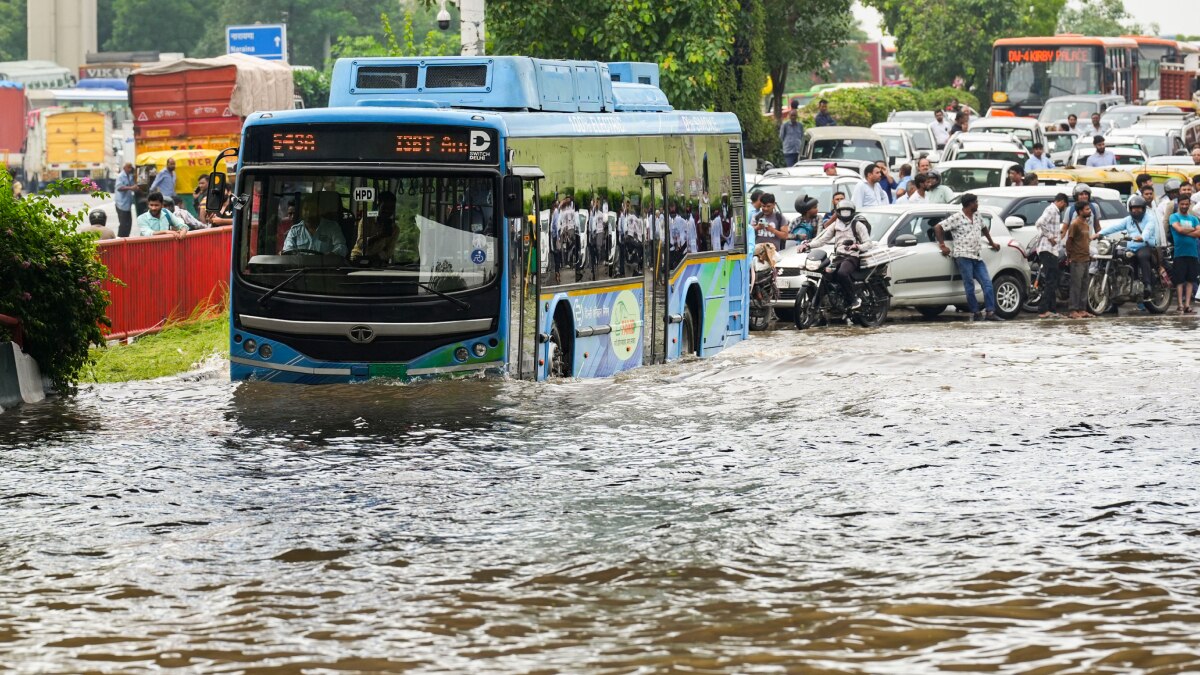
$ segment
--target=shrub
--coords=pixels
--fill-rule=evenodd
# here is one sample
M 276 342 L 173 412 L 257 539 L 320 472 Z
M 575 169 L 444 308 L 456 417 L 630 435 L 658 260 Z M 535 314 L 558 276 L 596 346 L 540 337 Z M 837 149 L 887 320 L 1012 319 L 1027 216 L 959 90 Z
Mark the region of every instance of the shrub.
M 829 102 L 830 112 L 840 125 L 855 126 L 869 126 L 875 123 L 886 121 L 890 112 L 898 110 L 921 110 L 921 100 L 915 92 L 906 88 L 892 87 L 867 87 L 835 90 L 823 96 Z M 815 117 L 818 101 L 823 98 L 819 96 L 802 110 L 802 119 L 810 120 Z
M 21 319 L 25 334 L 24 350 L 35 359 L 56 390 L 63 394 L 73 394 L 82 369 L 91 362 L 88 346 L 105 344 L 100 325 L 112 325 L 105 313 L 110 301 L 100 284 L 109 277 L 107 268 L 97 260 L 96 234 L 80 234 L 75 229 L 87 217 L 84 210 L 73 213 L 52 204 L 51 197 L 73 192 L 87 192 L 104 197 L 90 180 L 68 179 L 50 185 L 41 193 L 15 200 L 12 195 L 11 176 L 0 170 L 0 312 Z
M 848 126 L 870 126 L 872 119 L 870 111 L 858 101 L 840 98 L 836 99 L 830 98 L 829 103 L 829 112 L 837 121 L 839 125 Z M 817 113 L 818 104 L 815 100 L 799 111 L 798 118 L 804 125 L 807 130 L 815 126 L 814 120 Z

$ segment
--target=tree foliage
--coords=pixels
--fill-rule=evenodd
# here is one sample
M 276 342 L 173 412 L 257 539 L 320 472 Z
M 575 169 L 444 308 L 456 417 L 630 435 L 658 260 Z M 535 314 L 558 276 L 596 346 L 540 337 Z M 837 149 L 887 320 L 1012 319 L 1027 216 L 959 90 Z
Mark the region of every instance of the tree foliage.
M 81 371 L 91 361 L 89 346 L 105 344 L 100 325 L 112 325 L 105 315 L 109 296 L 100 285 L 110 275 L 96 255 L 96 234 L 80 234 L 75 231 L 86 215 L 85 209 L 72 213 L 53 205 L 51 198 L 63 193 L 94 189 L 94 183 L 69 178 L 40 192 L 15 201 L 7 172 L 0 171 L 0 313 L 18 318 L 23 324 L 25 335 L 24 351 L 35 359 L 43 373 L 60 393 L 72 393 Z M 95 194 L 101 200 L 107 195 Z
M 113 0 L 111 36 L 101 47 L 108 51 L 130 51 L 147 50 L 163 52 L 183 52 L 191 55 L 195 50 L 207 27 L 209 17 L 202 4 L 189 0 Z
M 839 48 L 850 40 L 856 28 L 855 21 L 850 11 L 851 0 L 762 0 L 763 9 L 770 22 L 770 29 L 764 31 L 765 57 L 772 84 L 772 107 L 778 120 L 782 114 L 781 106 L 782 98 L 789 90 L 789 75 L 825 71 Z
M 992 0 L 863 0 L 866 4 L 880 11 L 885 27 L 897 40 L 897 61 L 916 86 L 930 88 L 950 85 L 958 77 L 962 77 L 968 90 L 981 91 L 986 88 L 992 59 L 992 42 L 999 37 L 1053 34 L 1056 21 L 1067 0 L 1029 0 L 1025 2 L 996 2 Z
M 27 0 L 0 0 L 0 61 L 21 60 L 25 59 L 27 54 L 26 12 Z
M 1131 16 L 1126 10 L 1121 0 L 1082 0 L 1078 6 L 1065 6 L 1058 17 L 1058 32 L 1068 32 L 1096 36 L 1145 35 L 1156 35 L 1160 32 L 1156 23 L 1145 27 L 1133 21 Z

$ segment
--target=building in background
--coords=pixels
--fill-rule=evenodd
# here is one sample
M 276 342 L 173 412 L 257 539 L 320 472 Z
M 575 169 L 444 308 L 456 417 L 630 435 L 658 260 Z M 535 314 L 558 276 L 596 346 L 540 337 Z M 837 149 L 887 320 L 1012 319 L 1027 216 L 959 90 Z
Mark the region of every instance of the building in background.
M 28 3 L 27 22 L 28 48 L 28 59 L 51 61 L 76 73 L 86 62 L 86 54 L 97 51 L 98 34 L 97 29 L 97 0 L 37 0 Z

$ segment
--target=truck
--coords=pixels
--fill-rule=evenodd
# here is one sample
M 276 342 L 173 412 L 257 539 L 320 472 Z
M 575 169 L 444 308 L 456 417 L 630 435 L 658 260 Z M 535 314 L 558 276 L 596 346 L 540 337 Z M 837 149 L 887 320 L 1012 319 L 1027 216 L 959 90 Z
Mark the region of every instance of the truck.
M 0 155 L 3 159 L 4 165 L 18 180 L 23 180 L 23 162 L 26 138 L 26 117 L 28 105 L 23 84 L 7 81 L 0 81 Z
M 112 136 L 112 119 L 102 112 L 80 109 L 51 107 L 33 111 L 30 115 L 30 124 L 24 158 L 24 170 L 31 191 L 49 182 L 63 178 L 90 178 L 110 190 L 116 176 L 112 173 L 114 161 L 110 140 Z
M 137 68 L 129 77 L 129 94 L 134 122 L 134 133 L 138 153 L 166 150 L 201 149 L 221 150 L 238 145 L 240 131 L 245 117 L 256 111 L 288 110 L 293 108 L 293 88 L 292 69 L 287 65 L 240 54 L 230 54 L 206 59 L 184 59 Z

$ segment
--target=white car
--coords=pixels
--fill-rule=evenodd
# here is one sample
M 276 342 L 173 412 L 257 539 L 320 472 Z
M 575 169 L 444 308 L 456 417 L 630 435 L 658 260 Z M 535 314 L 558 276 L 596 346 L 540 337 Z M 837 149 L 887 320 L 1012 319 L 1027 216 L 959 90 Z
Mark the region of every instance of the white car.
M 987 142 L 969 141 L 959 145 L 944 155 L 946 161 L 977 160 L 1000 160 L 1014 162 L 1023 166 L 1029 157 L 1029 153 L 1021 146 L 1003 142 Z
M 1045 145 L 1045 133 L 1036 119 L 1019 117 L 985 117 L 970 124 L 969 131 L 974 132 L 997 133 L 1011 134 L 1017 137 L 1026 149 L 1032 151 L 1034 143 L 1041 143 Z
M 819 210 L 823 214 L 832 209 L 832 198 L 835 193 L 840 191 L 849 199 L 855 186 L 866 181 L 860 177 L 852 175 L 827 176 L 823 175 L 779 175 L 769 172 L 763 181 L 754 186 L 752 190 L 760 190 L 775 195 L 777 208 L 785 218 L 789 222 L 799 215 L 795 210 L 795 203 L 798 198 L 806 196 L 817 200 Z
M 936 122 L 928 123 L 905 121 L 875 123 L 871 128 L 882 134 L 885 131 L 896 130 L 908 132 L 918 158 L 922 153 L 935 163 L 940 159 L 941 154 L 936 145 L 935 137 L 933 133 L 933 126 Z
M 883 139 L 891 162 L 890 167 L 893 171 L 898 171 L 903 164 L 916 165 L 918 154 L 910 133 L 904 130 L 872 127 Z
M 973 190 L 972 194 L 978 197 L 981 210 L 992 209 L 998 211 L 1011 235 L 1021 246 L 1026 246 L 1037 234 L 1036 222 L 1058 193 L 1064 193 L 1071 197 L 1076 183 L 1066 183 L 1059 185 L 1019 186 Z M 1106 226 L 1117 223 L 1129 214 L 1121 194 L 1112 188 L 1091 187 L 1093 200 L 1100 212 L 1101 225 Z
M 942 183 L 955 193 L 960 193 L 984 188 L 1009 186 L 1008 169 L 1018 166 L 1015 162 L 1004 160 L 958 160 L 940 163 L 937 168 Z
M 1107 145 L 1106 149 L 1116 156 L 1116 166 L 1145 166 L 1148 156 L 1140 149 L 1135 147 L 1116 145 Z M 1077 143 L 1067 162 L 1067 166 L 1086 166 L 1088 158 L 1096 152 L 1094 146 L 1089 142 Z
M 952 159 L 951 154 L 965 144 L 972 143 L 1005 143 L 1010 144 L 1017 148 L 1024 149 L 1024 145 L 1019 138 L 1011 134 L 996 132 L 973 132 L 969 131 L 955 134 L 949 139 L 942 153 L 942 158 L 946 160 Z
M 963 281 L 953 260 L 942 255 L 937 244 L 933 226 L 961 209 L 956 205 L 901 205 L 868 208 L 858 212 L 870 223 L 872 239 L 888 246 L 895 246 L 899 237 L 909 234 L 917 240 L 909 254 L 888 264 L 892 296 L 891 307 L 904 306 L 913 307 L 925 317 L 931 318 L 940 314 L 950 306 L 965 305 Z M 1030 271 L 1021 245 L 1012 238 L 997 209 L 981 208 L 979 212 L 1000 250 L 994 251 L 983 242 L 982 251 L 996 293 L 997 315 L 1006 319 L 1015 318 L 1020 312 L 1029 287 Z M 802 267 L 808 255 L 794 248 L 782 253 L 777 263 L 779 298 L 774 308 L 782 314 L 791 316 L 802 280 Z M 977 287 L 975 296 L 983 307 L 982 291 Z

